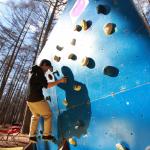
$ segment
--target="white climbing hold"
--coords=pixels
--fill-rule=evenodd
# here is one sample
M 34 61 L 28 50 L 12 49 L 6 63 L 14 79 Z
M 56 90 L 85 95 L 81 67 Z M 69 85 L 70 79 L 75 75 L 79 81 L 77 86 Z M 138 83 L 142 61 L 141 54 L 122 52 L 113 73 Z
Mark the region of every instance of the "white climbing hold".
M 131 104 L 127 101 L 126 104 L 127 105 Z
M 111 94 L 112 97 L 116 95 L 115 94 L 113 91 Z
M 148 146 L 144 149 L 146 150 L 150 150 L 150 146 Z
M 82 60 L 81 65 L 83 66 L 87 66 L 89 62 L 89 58 L 88 57 L 84 57 Z
M 117 145 L 116 143 L 116 147 L 117 149 L 115 150 L 127 150 L 121 145 L 123 144 L 118 143 Z

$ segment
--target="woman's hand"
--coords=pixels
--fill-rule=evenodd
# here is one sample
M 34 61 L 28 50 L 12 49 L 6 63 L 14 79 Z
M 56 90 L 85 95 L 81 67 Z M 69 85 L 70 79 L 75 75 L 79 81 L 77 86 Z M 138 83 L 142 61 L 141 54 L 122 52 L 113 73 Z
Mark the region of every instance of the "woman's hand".
M 58 81 L 61 83 L 67 83 L 67 77 L 63 77 L 63 78 Z

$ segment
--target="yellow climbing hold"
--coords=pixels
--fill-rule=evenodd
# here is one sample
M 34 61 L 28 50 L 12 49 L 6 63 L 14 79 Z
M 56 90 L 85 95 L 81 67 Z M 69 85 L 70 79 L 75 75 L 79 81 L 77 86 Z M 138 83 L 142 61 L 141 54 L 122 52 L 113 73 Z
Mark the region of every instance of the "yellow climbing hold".
M 81 65 L 83 66 L 87 66 L 89 62 L 89 58 L 88 57 L 84 57 L 82 60 Z
M 105 34 L 107 35 L 111 35 L 114 31 L 114 25 L 111 23 L 107 23 L 109 24 L 105 24 L 103 28 Z
M 66 107 L 68 104 L 68 103 L 66 99 L 64 99 L 63 103 Z
M 84 20 L 82 20 L 81 25 L 83 30 L 86 31 L 88 29 L 88 25 L 86 21 Z
M 78 143 L 74 140 L 76 139 L 70 138 L 69 139 L 69 143 L 72 145 L 76 146 L 77 144 Z
M 73 89 L 76 91 L 80 91 L 81 90 L 81 86 L 79 85 L 74 85 Z
M 119 143 L 117 144 L 116 145 L 116 150 L 126 150 L 126 148 L 125 148 Z

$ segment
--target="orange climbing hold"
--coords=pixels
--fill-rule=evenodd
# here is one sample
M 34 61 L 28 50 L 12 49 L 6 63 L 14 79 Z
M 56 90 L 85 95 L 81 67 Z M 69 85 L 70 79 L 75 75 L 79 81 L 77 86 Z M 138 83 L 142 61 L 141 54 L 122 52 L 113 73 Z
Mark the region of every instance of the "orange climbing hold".
M 109 24 L 105 24 L 103 28 L 105 34 L 108 35 L 112 35 L 110 34 L 114 33 L 115 29 L 115 24 L 111 23 L 107 23 Z
M 71 138 L 69 138 L 69 143 L 72 145 L 77 146 L 77 141 L 76 143 L 75 139 Z

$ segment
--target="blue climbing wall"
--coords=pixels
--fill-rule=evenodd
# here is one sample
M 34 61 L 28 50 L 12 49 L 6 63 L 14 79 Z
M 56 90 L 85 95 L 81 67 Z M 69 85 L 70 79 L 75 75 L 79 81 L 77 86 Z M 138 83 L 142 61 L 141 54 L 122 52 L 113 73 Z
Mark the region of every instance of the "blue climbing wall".
M 46 45 L 38 58 L 37 63 L 39 63 L 41 59 L 48 59 L 53 62 L 54 69 L 60 73 L 54 74 L 54 78 L 58 79 L 64 76 L 68 77 L 68 84 L 62 84 L 45 92 L 45 95 L 51 95 L 51 100 L 50 105 L 53 112 L 53 134 L 61 141 L 63 137 L 68 138 L 74 137 L 78 145 L 75 147 L 71 145 L 71 149 L 90 150 L 114 150 L 116 143 L 120 143 L 131 150 L 145 150 L 150 144 L 150 61 L 150 39 L 149 34 L 142 20 L 134 7 L 132 0 L 90 0 L 87 6 L 78 18 L 71 17 L 70 13 L 76 1 L 74 0 L 69 0 L 65 10 L 62 16 L 49 37 Z M 92 26 L 86 31 L 74 32 L 74 26 L 78 24 L 79 26 L 83 19 L 90 21 Z M 58 146 L 49 142 L 45 143 L 40 139 L 36 147 L 40 150 L 49 149 L 56 150 Z M 104 75 L 103 71 L 106 66 L 113 66 L 119 69 L 119 74 L 115 77 Z M 104 35 L 103 26 L 108 23 L 112 23 L 116 25 L 115 32 L 110 35 Z M 106 14 L 97 14 L 96 8 L 99 4 L 107 6 L 110 11 Z M 92 68 L 81 65 L 82 60 L 85 56 L 91 58 L 94 64 Z M 76 54 L 77 58 L 75 61 L 68 59 L 68 55 L 72 53 Z M 74 85 L 78 85 L 82 89 L 79 91 L 74 91 Z M 61 60 L 57 63 L 54 59 L 55 55 L 60 56 Z M 62 51 L 58 51 L 56 48 L 57 45 L 64 47 Z M 74 46 L 69 43 L 76 38 L 76 45 Z M 68 104 L 66 107 L 63 103 L 64 99 L 66 99 Z

